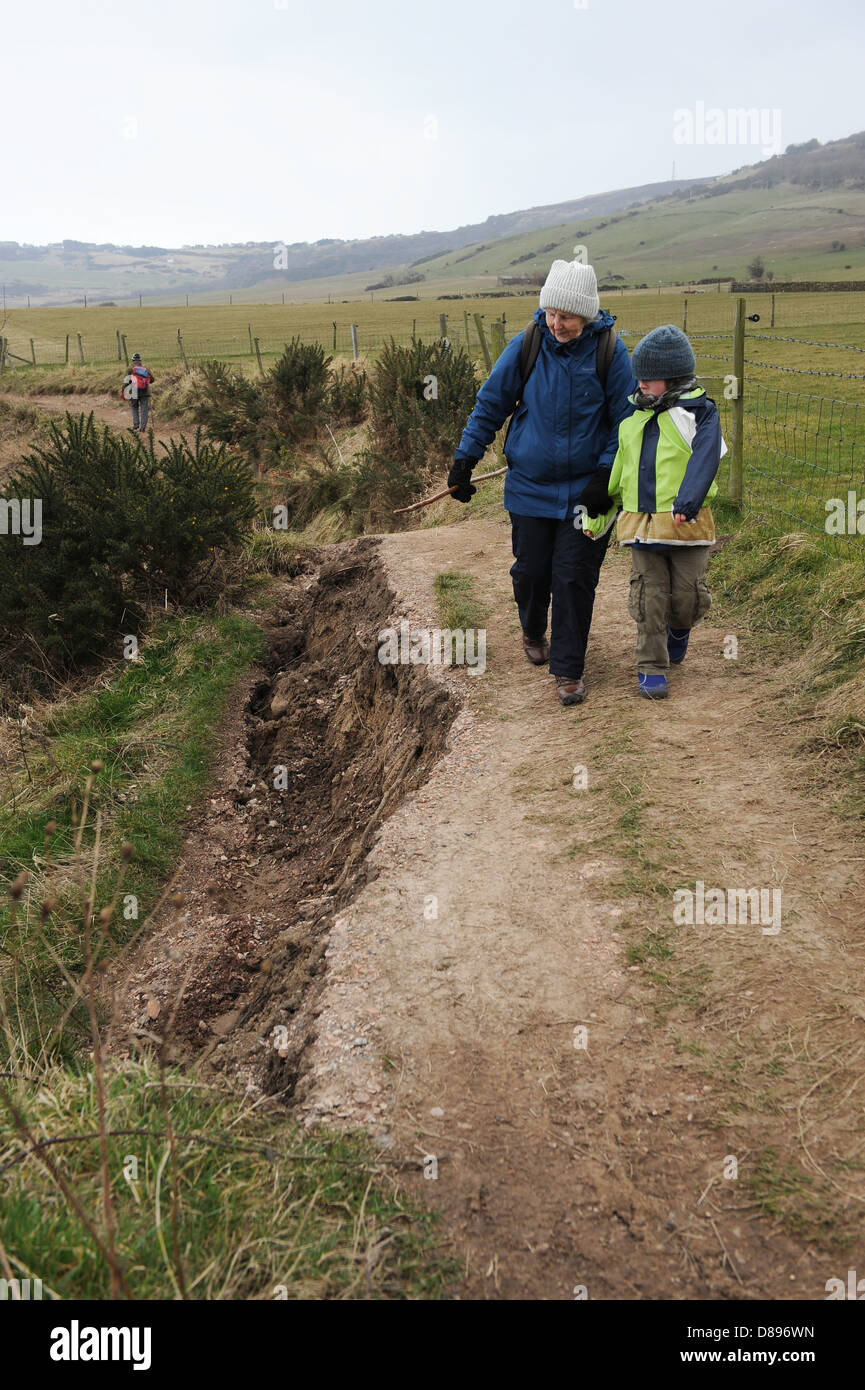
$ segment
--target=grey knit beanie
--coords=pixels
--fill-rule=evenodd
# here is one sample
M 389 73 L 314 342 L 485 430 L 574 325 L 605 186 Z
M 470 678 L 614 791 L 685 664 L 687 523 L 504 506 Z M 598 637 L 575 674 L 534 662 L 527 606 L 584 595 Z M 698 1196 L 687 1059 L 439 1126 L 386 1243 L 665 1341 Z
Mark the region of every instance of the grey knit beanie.
M 558 310 L 564 313 L 579 315 L 588 321 L 593 321 L 600 308 L 596 277 L 593 267 L 577 261 L 554 260 L 540 295 L 540 308 Z
M 631 363 L 634 376 L 638 381 L 672 380 L 695 375 L 696 359 L 690 343 L 685 334 L 674 325 L 668 324 L 655 329 L 641 339 L 632 352 Z

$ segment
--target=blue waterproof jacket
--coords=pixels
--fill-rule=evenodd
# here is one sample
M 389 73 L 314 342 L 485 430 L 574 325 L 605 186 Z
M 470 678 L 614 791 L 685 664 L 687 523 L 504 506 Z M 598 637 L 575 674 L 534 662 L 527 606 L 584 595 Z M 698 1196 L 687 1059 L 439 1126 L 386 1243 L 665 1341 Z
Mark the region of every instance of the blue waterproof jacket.
M 508 470 L 503 504 L 508 511 L 522 515 L 562 519 L 571 514 L 590 475 L 599 468 L 610 468 L 617 449 L 618 424 L 635 410 L 629 398 L 636 386 L 625 345 L 619 338 L 609 369 L 605 394 L 596 371 L 598 333 L 614 324 L 613 317 L 602 309 L 576 340 L 560 345 L 546 326 L 544 310 L 538 309 L 533 316 L 541 331 L 541 346 L 507 441 Z M 455 456 L 478 461 L 512 411 L 521 393 L 519 359 L 523 333 L 510 340 L 480 390 Z

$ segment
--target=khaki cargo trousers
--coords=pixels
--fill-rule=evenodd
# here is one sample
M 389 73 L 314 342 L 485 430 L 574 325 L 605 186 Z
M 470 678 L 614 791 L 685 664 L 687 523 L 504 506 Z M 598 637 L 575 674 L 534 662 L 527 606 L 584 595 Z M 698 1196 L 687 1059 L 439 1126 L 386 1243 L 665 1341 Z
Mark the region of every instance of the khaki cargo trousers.
M 649 674 L 665 674 L 670 664 L 667 646 L 667 626 L 680 630 L 691 629 L 709 610 L 711 598 L 705 579 L 709 556 L 709 545 L 700 545 L 660 551 L 633 546 L 628 611 L 637 624 L 636 662 L 638 671 Z

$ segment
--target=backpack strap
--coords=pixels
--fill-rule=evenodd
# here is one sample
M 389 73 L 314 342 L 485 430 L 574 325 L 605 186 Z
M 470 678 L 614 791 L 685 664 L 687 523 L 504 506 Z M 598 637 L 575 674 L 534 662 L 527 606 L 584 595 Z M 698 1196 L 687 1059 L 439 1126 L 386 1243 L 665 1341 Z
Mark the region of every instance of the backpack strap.
M 609 370 L 615 350 L 618 335 L 614 325 L 600 333 L 597 350 L 596 363 L 597 374 L 601 384 L 605 391 Z
M 507 442 L 514 416 L 522 403 L 522 399 L 526 384 L 536 362 L 541 347 L 541 332 L 536 320 L 532 318 L 523 333 L 519 358 L 519 367 L 521 387 L 520 392 L 509 421 L 503 446 L 503 453 L 506 449 Z
M 519 363 L 521 384 L 521 394 L 515 409 L 519 406 L 525 386 L 537 360 L 541 343 L 541 330 L 533 317 L 524 332 L 521 346 Z
M 533 317 L 524 331 L 520 350 L 519 363 L 521 390 L 508 424 L 503 447 L 505 452 L 513 418 L 520 406 L 527 381 L 535 365 L 541 347 L 541 329 Z M 618 336 L 614 325 L 599 334 L 596 358 L 596 369 L 599 380 L 605 392 L 609 370 L 615 351 Z

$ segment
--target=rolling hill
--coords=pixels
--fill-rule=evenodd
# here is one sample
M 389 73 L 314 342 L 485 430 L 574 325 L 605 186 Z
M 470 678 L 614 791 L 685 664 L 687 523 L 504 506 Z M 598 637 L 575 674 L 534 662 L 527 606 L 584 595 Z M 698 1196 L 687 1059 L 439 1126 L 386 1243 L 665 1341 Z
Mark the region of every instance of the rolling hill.
M 447 231 L 287 245 L 278 241 L 214 247 L 122 247 L 67 241 L 43 248 L 0 242 L 0 274 L 9 306 L 40 305 L 106 301 L 130 302 L 140 294 L 151 304 L 175 302 L 187 293 L 199 302 L 250 302 L 358 297 L 365 293 L 435 295 L 495 289 L 502 279 L 542 276 L 555 256 L 572 257 L 574 244 L 584 243 L 601 282 L 628 287 L 745 277 L 749 262 L 758 254 L 773 278 L 848 280 L 865 278 L 865 132 L 823 145 L 814 140 L 720 178 L 650 184 L 490 217 L 484 222 Z

